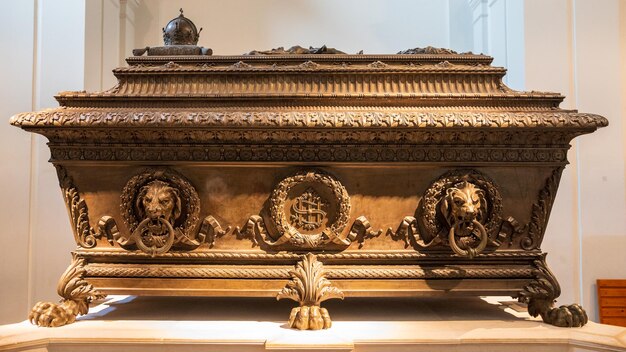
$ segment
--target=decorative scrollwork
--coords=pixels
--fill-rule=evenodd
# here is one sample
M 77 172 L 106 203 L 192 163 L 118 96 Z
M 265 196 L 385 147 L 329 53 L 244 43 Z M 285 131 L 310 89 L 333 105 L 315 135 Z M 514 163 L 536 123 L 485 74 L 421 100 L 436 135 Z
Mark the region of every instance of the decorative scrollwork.
M 539 248 L 544 236 L 551 209 L 555 199 L 563 169 L 565 167 L 557 167 L 552 173 L 545 183 L 544 187 L 539 193 L 538 201 L 533 204 L 531 218 L 528 228 L 528 236 L 522 238 L 520 245 L 523 249 L 528 250 Z
M 287 245 L 298 248 L 320 249 L 331 243 L 345 248 L 350 244 L 350 240 L 340 237 L 349 220 L 350 210 L 350 201 L 347 191 L 340 182 L 333 177 L 325 173 L 309 171 L 296 174 L 281 181 L 273 191 L 270 200 L 270 216 L 275 225 L 276 231 L 276 240 L 268 242 L 271 246 Z
M 74 257 L 71 264 L 60 278 L 57 288 L 57 292 L 62 298 L 59 304 L 48 302 L 38 302 L 32 309 L 28 317 L 29 321 L 33 324 L 44 327 L 56 327 L 66 325 L 74 322 L 77 316 L 87 314 L 90 302 L 96 299 L 105 297 L 95 290 L 84 278 L 85 270 L 84 259 L 80 258 Z
M 401 222 L 396 231 L 389 227 L 386 234 L 396 241 L 400 240 L 404 242 L 405 248 L 410 246 L 411 242 L 418 248 L 429 248 L 443 243 L 442 239 L 438 236 L 431 237 L 430 239 L 424 239 L 421 235 L 418 228 L 418 222 L 416 218 L 411 216 L 406 216 Z
M 107 233 L 106 225 L 108 216 L 104 216 L 99 222 L 97 229 L 92 228 L 90 224 L 88 210 L 85 200 L 81 197 L 78 189 L 74 184 L 72 177 L 68 175 L 67 170 L 62 166 L 55 164 L 60 185 L 69 215 L 75 240 L 78 245 L 85 248 L 94 248 L 97 244 L 97 240 Z
M 502 199 L 494 182 L 482 174 L 474 170 L 453 170 L 440 178 L 431 185 L 423 198 L 419 209 L 421 225 L 428 237 L 428 244 L 438 237 L 446 238 L 449 246 L 457 255 L 472 258 L 484 250 L 489 242 L 497 242 L 498 232 L 502 225 L 501 215 L 502 209 Z
M 171 169 L 149 169 L 131 178 L 123 189 L 121 208 L 124 220 L 131 233 L 128 238 L 118 235 L 116 239 L 118 243 L 124 247 L 134 244 L 142 251 L 153 256 L 168 252 L 174 245 L 186 249 L 193 249 L 200 245 L 196 238 L 199 222 L 200 201 L 195 188 L 183 177 Z
M 587 314 L 579 304 L 563 305 L 557 308 L 554 305 L 555 300 L 561 293 L 561 288 L 553 273 L 548 268 L 546 262 L 546 253 L 534 261 L 536 268 L 534 273 L 536 278 L 523 288 L 518 297 L 519 302 L 528 303 L 528 311 L 531 316 L 535 317 L 539 315 L 542 317 L 543 321 L 549 324 L 561 327 L 579 327 L 585 325 L 588 320 Z
M 353 223 L 348 236 L 348 240 L 352 242 L 357 241 L 359 244 L 359 248 L 362 248 L 365 240 L 368 239 L 377 237 L 381 235 L 383 231 L 382 230 L 374 231 L 368 219 L 364 216 L 359 216 Z
M 215 244 L 216 239 L 225 235 L 230 231 L 231 227 L 229 226 L 224 230 L 216 219 L 212 216 L 207 216 L 203 221 L 200 230 L 198 234 L 198 241 L 202 243 L 202 242 L 206 242 L 209 246 L 211 249 Z
M 295 328 L 301 330 L 317 330 L 330 328 L 332 323 L 328 311 L 324 308 L 320 307 L 321 302 L 334 298 L 343 299 L 344 295 L 339 289 L 331 285 L 330 281 L 325 278 L 326 273 L 322 263 L 318 261 L 315 255 L 308 253 L 296 264 L 295 269 L 289 272 L 292 278 L 282 290 L 276 296 L 277 300 L 284 298 L 288 298 L 300 303 L 300 306 L 292 309 L 288 323 L 291 328 Z
M 262 217 L 258 215 L 252 215 L 246 222 L 242 229 L 238 225 L 233 231 L 237 239 L 249 239 L 252 243 L 253 247 L 259 245 L 259 239 L 261 239 L 264 244 L 272 245 L 276 244 L 267 236 L 266 228 Z

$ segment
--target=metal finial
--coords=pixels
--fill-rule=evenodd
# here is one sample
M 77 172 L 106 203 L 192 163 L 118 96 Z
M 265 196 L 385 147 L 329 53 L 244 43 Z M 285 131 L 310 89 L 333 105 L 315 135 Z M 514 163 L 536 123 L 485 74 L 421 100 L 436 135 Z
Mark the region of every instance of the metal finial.
M 180 13 L 180 16 L 183 16 L 183 9 L 181 8 L 179 9 Z

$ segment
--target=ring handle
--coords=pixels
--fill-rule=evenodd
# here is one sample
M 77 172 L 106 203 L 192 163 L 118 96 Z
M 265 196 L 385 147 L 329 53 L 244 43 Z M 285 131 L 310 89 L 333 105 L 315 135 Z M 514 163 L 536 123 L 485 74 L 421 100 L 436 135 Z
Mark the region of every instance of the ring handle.
M 449 244 L 451 248 L 454 252 L 460 256 L 465 257 L 471 259 L 482 252 L 486 248 L 488 237 L 486 231 L 484 227 L 481 223 L 476 220 L 471 221 L 479 230 L 480 242 L 475 248 L 471 248 L 471 247 L 466 250 L 462 249 L 457 245 L 455 237 L 455 226 L 451 226 L 448 238 Z
M 156 218 L 160 223 L 166 226 L 168 231 L 168 235 L 166 243 L 161 247 L 154 246 L 149 247 L 142 241 L 141 235 L 146 227 L 148 223 L 151 219 L 147 218 L 141 221 L 133 233 L 131 237 L 134 238 L 138 248 L 145 253 L 150 254 L 153 258 L 157 254 L 165 253 L 170 250 L 174 242 L 175 236 L 175 232 L 170 222 L 165 219 L 161 218 Z

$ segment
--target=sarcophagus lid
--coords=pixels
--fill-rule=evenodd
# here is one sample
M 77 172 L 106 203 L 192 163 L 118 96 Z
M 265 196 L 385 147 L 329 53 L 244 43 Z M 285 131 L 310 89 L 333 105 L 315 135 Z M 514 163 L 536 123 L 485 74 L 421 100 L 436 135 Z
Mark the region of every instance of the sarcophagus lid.
M 492 57 L 430 47 L 409 49 L 392 55 L 348 54 L 327 46 L 305 48 L 298 46 L 261 51 L 255 50 L 242 55 L 212 55 L 212 50 L 196 45 L 200 31 L 185 16 L 181 13 L 163 29 L 165 46 L 134 50 L 134 56 L 127 59 L 128 66 L 114 69 L 119 84 L 109 90 L 98 92 L 62 92 L 56 95 L 60 108 L 15 115 L 10 123 L 46 135 L 53 144 L 79 139 L 84 143 L 97 145 L 133 141 L 168 143 L 213 144 L 288 144 L 293 150 L 266 148 L 262 150 L 218 152 L 182 153 L 182 157 L 196 160 L 229 161 L 397 161 L 565 162 L 566 155 L 562 150 L 520 151 L 484 150 L 489 145 L 522 145 L 565 146 L 571 138 L 609 124 L 604 117 L 558 108 L 564 97 L 557 93 L 515 91 L 503 84 L 504 68 L 491 66 Z M 119 157 L 115 150 L 70 151 L 53 148 L 52 159 L 113 160 Z M 166 161 L 180 158 L 169 149 L 151 153 L 122 154 L 121 158 L 145 161 Z M 478 145 L 483 152 L 464 148 L 441 152 L 437 145 Z M 312 148 L 316 145 L 351 144 L 340 151 Z M 434 149 L 413 153 L 403 147 L 413 143 Z

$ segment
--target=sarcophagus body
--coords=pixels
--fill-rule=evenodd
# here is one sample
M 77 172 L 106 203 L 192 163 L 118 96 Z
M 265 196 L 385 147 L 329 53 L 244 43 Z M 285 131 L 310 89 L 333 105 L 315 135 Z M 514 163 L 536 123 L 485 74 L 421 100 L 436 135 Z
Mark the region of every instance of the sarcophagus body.
M 578 305 L 551 307 L 561 290 L 547 266 L 541 244 L 571 139 L 608 124 L 604 117 L 558 108 L 563 96 L 553 93 L 513 91 L 501 82 L 506 69 L 491 66 L 491 57 L 434 48 L 417 49 L 394 55 L 347 55 L 328 48 L 280 50 L 237 56 L 210 56 L 203 47 L 150 48 L 156 55 L 129 57 L 127 66 L 113 71 L 120 83 L 105 92 L 65 92 L 58 94 L 59 108 L 13 116 L 11 124 L 47 137 L 77 244 L 72 264 L 60 282 L 59 293 L 64 299 L 59 305 L 39 303 L 30 318 L 39 325 L 61 325 L 86 312 L 88 301 L 102 294 L 234 296 L 277 296 L 297 299 L 302 305 L 292 318 L 295 327 L 314 328 L 329 326 L 328 312 L 317 308 L 321 300 L 332 297 L 442 295 L 510 295 L 528 303 L 530 313 L 558 326 L 584 325 L 587 316 Z

